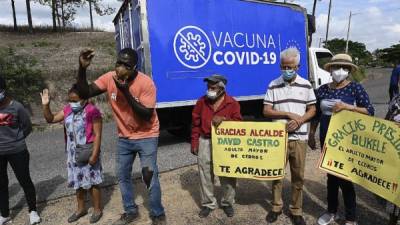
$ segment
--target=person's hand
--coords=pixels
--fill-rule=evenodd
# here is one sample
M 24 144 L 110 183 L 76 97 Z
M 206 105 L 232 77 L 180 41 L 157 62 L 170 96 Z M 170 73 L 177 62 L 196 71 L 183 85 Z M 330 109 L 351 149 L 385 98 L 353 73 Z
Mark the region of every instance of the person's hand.
M 288 113 L 288 116 L 290 120 L 294 120 L 297 124 L 298 127 L 293 129 L 295 129 L 295 130 L 301 127 L 304 122 L 303 117 L 297 114 L 293 113 Z
M 49 93 L 48 89 L 44 89 L 40 94 L 42 102 L 42 105 L 49 105 L 50 101 Z
M 316 150 L 316 145 L 315 134 L 311 134 L 310 132 L 308 139 L 308 144 L 311 149 L 312 150 Z
M 191 151 L 192 154 L 197 156 L 198 154 L 198 148 L 192 148 Z
M 351 105 L 341 102 L 337 102 L 333 107 L 333 112 L 337 113 L 343 110 L 350 110 L 350 111 L 354 109 L 354 107 L 355 106 Z
M 293 132 L 299 128 L 300 128 L 300 127 L 299 123 L 295 120 L 290 120 L 287 124 L 287 131 L 289 132 Z
M 91 61 L 95 55 L 94 50 L 89 48 L 87 48 L 83 50 L 80 52 L 79 60 L 79 63 L 81 67 L 86 69 L 89 65 L 90 65 Z
M 225 120 L 225 117 L 219 116 L 214 116 L 212 120 L 212 124 L 216 127 L 218 127 L 222 122 L 223 121 Z
M 120 91 L 128 90 L 129 86 L 129 83 L 125 80 L 126 81 L 121 80 L 114 76 L 113 77 L 114 81 L 118 89 L 122 90 Z
M 294 113 L 288 113 L 288 115 L 287 115 L 290 120 L 302 121 L 300 120 L 302 120 L 302 116 L 299 115 Z
M 95 165 L 98 160 L 98 156 L 93 154 L 92 154 L 90 158 L 89 159 L 88 164 L 92 166 Z

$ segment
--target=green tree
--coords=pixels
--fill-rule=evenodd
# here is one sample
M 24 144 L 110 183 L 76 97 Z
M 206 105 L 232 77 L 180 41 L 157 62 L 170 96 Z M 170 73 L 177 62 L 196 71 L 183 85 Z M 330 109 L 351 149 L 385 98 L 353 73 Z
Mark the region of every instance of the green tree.
M 393 64 L 397 65 L 400 64 L 400 44 L 395 44 L 388 48 L 380 49 L 375 50 L 374 53 L 376 57 L 377 60 L 384 63 Z
M 362 65 L 367 65 L 372 59 L 372 55 L 366 48 L 365 44 L 362 43 L 349 40 L 349 46 L 348 51 L 349 55 L 351 55 L 357 64 Z M 342 39 L 338 39 L 336 38 L 331 40 L 330 40 L 326 43 L 325 44 L 325 48 L 327 48 L 334 54 L 343 53 L 345 52 L 346 44 L 346 40 Z
M 92 9 L 93 7 L 95 11 L 99 16 L 110 15 L 115 12 L 115 8 L 113 8 L 107 5 L 102 4 L 102 1 L 104 0 L 85 0 L 88 2 L 89 6 L 89 11 L 91 28 L 92 32 L 94 29 L 93 20 Z
M 77 9 L 88 3 L 89 6 L 90 20 L 92 31 L 93 29 L 93 18 L 92 11 L 94 10 L 99 16 L 109 15 L 115 12 L 115 8 L 111 7 L 108 5 L 103 4 L 103 0 L 33 0 L 39 3 L 50 7 L 52 11 L 53 31 L 57 31 L 57 27 L 64 27 L 74 21 Z

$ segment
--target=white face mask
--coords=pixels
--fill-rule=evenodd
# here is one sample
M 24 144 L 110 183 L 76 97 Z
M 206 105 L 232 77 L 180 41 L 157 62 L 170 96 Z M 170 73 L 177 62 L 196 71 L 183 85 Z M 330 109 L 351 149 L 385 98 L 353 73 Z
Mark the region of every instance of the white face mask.
M 207 93 L 206 94 L 209 99 L 213 100 L 217 98 L 217 93 L 218 92 L 214 91 L 207 90 Z
M 340 69 L 334 70 L 333 70 L 331 74 L 332 74 L 332 77 L 335 82 L 339 83 L 344 80 L 349 76 L 349 71 L 345 69 L 341 68 Z

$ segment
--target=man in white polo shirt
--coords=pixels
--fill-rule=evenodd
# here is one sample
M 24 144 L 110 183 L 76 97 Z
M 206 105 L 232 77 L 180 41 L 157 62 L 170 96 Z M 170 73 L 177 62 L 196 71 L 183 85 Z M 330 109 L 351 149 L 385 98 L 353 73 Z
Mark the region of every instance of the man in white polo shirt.
M 281 76 L 270 83 L 264 101 L 264 107 L 263 112 L 264 116 L 273 120 L 287 123 L 287 130 L 289 134 L 287 152 L 287 160 L 289 161 L 291 173 L 291 187 L 292 185 L 290 211 L 293 224 L 298 225 L 306 225 L 302 213 L 302 193 L 308 134 L 308 121 L 316 114 L 316 98 L 312 87 L 309 81 L 299 76 L 296 71 L 299 69 L 300 57 L 300 52 L 295 48 L 289 48 L 281 52 L 280 58 L 281 64 Z M 283 205 L 282 196 L 282 180 L 273 181 L 272 190 L 273 194 L 272 209 L 268 214 L 266 218 L 267 222 L 272 223 L 276 221 L 278 217 L 282 212 Z

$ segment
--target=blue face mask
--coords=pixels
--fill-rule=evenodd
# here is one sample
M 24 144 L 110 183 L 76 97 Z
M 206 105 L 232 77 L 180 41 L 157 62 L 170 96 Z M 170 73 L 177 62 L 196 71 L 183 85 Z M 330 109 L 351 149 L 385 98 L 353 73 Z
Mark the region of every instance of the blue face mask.
M 76 113 L 82 110 L 83 107 L 80 102 L 71 102 L 69 103 L 73 112 Z
M 1 102 L 5 99 L 6 95 L 5 97 L 5 91 L 4 90 L 0 92 L 0 102 Z
M 294 70 L 282 70 L 282 74 L 281 74 L 283 78 L 285 81 L 289 81 L 295 77 L 296 73 L 296 71 Z

